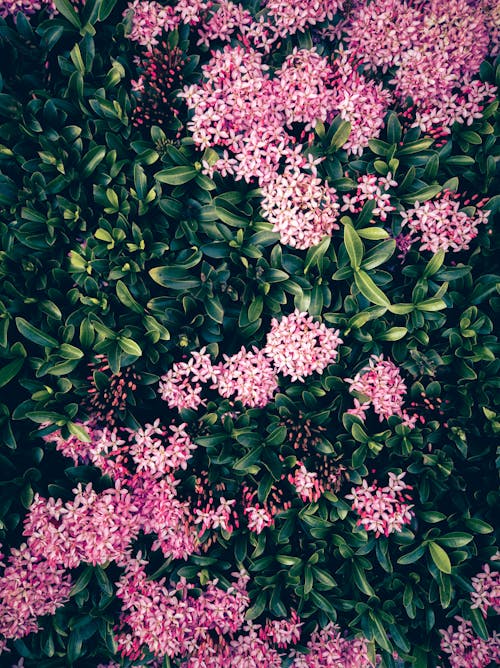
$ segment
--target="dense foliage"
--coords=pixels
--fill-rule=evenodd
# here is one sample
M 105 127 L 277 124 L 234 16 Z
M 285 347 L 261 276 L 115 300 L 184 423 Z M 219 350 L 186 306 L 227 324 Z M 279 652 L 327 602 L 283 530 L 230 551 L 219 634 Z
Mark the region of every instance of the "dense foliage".
M 498 507 L 499 345 L 494 326 L 500 306 L 498 252 L 493 231 L 500 201 L 498 16 L 496 2 L 458 0 L 345 2 L 121 2 L 114 0 L 7 1 L 0 10 L 0 534 L 5 569 L 0 586 L 0 665 L 49 666 L 146 665 L 263 667 L 284 666 L 488 666 L 500 657 L 493 621 L 500 608 L 494 517 Z

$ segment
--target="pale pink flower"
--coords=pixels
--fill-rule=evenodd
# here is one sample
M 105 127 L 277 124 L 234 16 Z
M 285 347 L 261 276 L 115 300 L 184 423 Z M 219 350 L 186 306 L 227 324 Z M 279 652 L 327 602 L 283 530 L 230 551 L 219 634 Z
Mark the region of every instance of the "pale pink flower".
M 412 511 L 412 505 L 407 504 L 405 499 L 409 498 L 407 494 L 402 493 L 413 488 L 403 481 L 404 473 L 397 476 L 390 472 L 387 487 L 378 487 L 375 483 L 369 486 L 364 479 L 362 485 L 351 489 L 351 494 L 345 496 L 352 501 L 352 509 L 361 517 L 356 523 L 367 530 L 375 532 L 376 537 L 383 535 L 387 536 L 394 532 L 400 532 L 405 525 L 410 523 L 414 515 Z
M 439 250 L 458 252 L 464 250 L 468 250 L 471 242 L 478 234 L 478 225 L 487 223 L 489 212 L 478 209 L 473 217 L 460 209 L 460 203 L 453 193 L 446 191 L 435 198 L 422 203 L 416 202 L 414 206 L 402 213 L 402 228 L 406 227 L 410 230 L 410 234 L 420 239 L 420 250 L 427 250 L 435 253 Z
M 162 5 L 155 0 L 134 0 L 128 4 L 122 16 L 131 18 L 131 31 L 126 35 L 130 40 L 138 42 L 142 46 L 150 47 L 158 43 L 158 38 L 164 30 L 172 30 L 176 28 L 179 22 L 179 18 L 175 13 L 172 7 Z
M 441 628 L 440 632 L 442 636 L 441 644 L 441 648 L 448 656 L 447 658 L 450 664 L 451 668 L 486 668 L 492 664 L 500 662 L 500 635 L 495 632 L 486 640 L 475 635 L 471 622 L 456 615 L 455 619 L 459 622 L 456 631 L 451 624 L 446 630 Z
M 274 522 L 274 520 L 271 514 L 267 509 L 256 504 L 255 506 L 248 506 L 244 509 L 244 513 L 248 516 L 247 520 L 248 529 L 253 532 L 259 534 L 264 530 L 264 528 L 272 526 Z
M 270 359 L 276 371 L 286 376 L 290 376 L 292 381 L 298 380 L 304 382 L 304 378 L 316 372 L 321 374 L 330 363 L 334 362 L 338 356 L 338 348 L 342 341 L 339 336 L 339 331 L 327 327 L 322 323 L 317 322 L 305 312 L 295 311 L 289 315 L 282 317 L 280 321 L 273 317 L 271 329 L 267 334 L 264 352 Z
M 254 346 L 251 351 L 247 351 L 243 346 L 238 353 L 231 356 L 224 355 L 224 362 L 218 365 L 217 381 L 215 386 L 219 394 L 223 397 L 241 401 L 247 407 L 264 407 L 269 403 L 278 387 L 276 372 L 263 351 L 259 350 Z

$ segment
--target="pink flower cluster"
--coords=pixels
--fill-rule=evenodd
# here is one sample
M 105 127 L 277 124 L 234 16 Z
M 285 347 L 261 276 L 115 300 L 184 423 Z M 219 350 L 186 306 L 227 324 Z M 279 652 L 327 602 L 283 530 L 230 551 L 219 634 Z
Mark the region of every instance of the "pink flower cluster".
M 364 421 L 366 417 L 365 411 L 371 406 L 381 421 L 393 415 L 399 415 L 409 427 L 413 427 L 417 419 L 417 416 L 411 416 L 402 408 L 407 388 L 400 374 L 398 367 L 390 360 L 384 360 L 383 354 L 379 356 L 371 355 L 368 366 L 357 373 L 353 379 L 345 379 L 350 386 L 349 390 L 358 394 L 359 398 L 355 399 L 355 408 L 349 409 L 348 413 L 356 415 Z
M 313 632 L 307 646 L 308 654 L 296 654 L 291 668 L 373 668 L 375 664 L 369 659 L 367 643 L 364 638 L 356 638 L 349 640 L 341 635 L 339 628 L 336 624 L 330 623 L 325 627 Z
M 306 313 L 295 310 L 292 314 L 282 317 L 280 321 L 273 317 L 270 330 L 266 338 L 265 354 L 270 358 L 276 371 L 286 376 L 290 376 L 292 381 L 298 380 L 304 382 L 305 377 L 315 372 L 322 373 L 330 363 L 334 362 L 338 356 L 338 348 L 342 342 L 339 336 L 339 331 L 327 327 L 322 323 L 316 321 Z
M 376 483 L 369 486 L 364 479 L 362 485 L 351 489 L 351 494 L 345 496 L 353 502 L 351 507 L 360 517 L 356 524 L 363 526 L 367 531 L 374 531 L 377 538 L 381 535 L 387 536 L 394 532 L 400 532 L 405 525 L 410 523 L 414 514 L 411 510 L 412 506 L 405 501 L 412 498 L 403 492 L 413 489 L 403 481 L 404 473 L 396 475 L 390 471 L 388 485 L 384 487 L 378 487 Z
M 122 601 L 123 612 L 120 621 L 121 630 L 117 638 L 119 652 L 133 660 L 141 659 L 144 646 L 156 656 L 183 657 L 198 653 L 200 646 L 210 645 L 212 632 L 219 636 L 237 631 L 244 625 L 244 614 L 249 603 L 246 587 L 248 576 L 239 575 L 234 585 L 225 591 L 217 586 L 217 581 L 208 582 L 204 591 L 197 597 L 189 595 L 194 586 L 181 579 L 174 588 L 166 588 L 164 579 L 157 581 L 149 579 L 144 568 L 147 564 L 140 555 L 135 559 L 130 559 L 118 584 L 117 595 Z
M 329 364 L 336 360 L 338 353 L 337 348 L 342 342 L 339 332 L 313 320 L 312 316 L 296 311 L 280 320 L 273 319 L 271 329 L 267 336 L 265 347 L 260 350 L 254 346 L 251 351 L 244 348 L 232 356 L 224 355 L 224 361 L 214 365 L 205 348 L 193 353 L 187 362 L 176 363 L 160 380 L 159 391 L 161 398 L 168 402 L 169 408 L 197 408 L 207 402 L 202 396 L 203 386 L 211 382 L 210 389 L 215 389 L 222 397 L 237 400 L 249 407 L 263 407 L 269 403 L 278 387 L 277 373 L 281 373 L 304 383 L 305 377 L 315 372 L 322 373 Z
M 130 18 L 131 24 L 131 28 L 127 36 L 130 40 L 138 42 L 140 45 L 150 47 L 158 43 L 158 37 L 165 31 L 173 30 L 178 26 L 180 19 L 171 6 L 165 6 L 154 0 L 132 0 L 123 13 L 124 18 Z
M 500 636 L 496 631 L 487 640 L 475 635 L 471 622 L 458 616 L 454 618 L 460 623 L 456 629 L 451 625 L 445 630 L 439 631 L 442 635 L 441 648 L 448 656 L 448 660 L 451 668 L 488 668 L 490 665 L 499 664 L 500 660 Z
M 408 226 L 411 234 L 416 236 L 420 241 L 420 250 L 427 250 L 435 253 L 440 250 L 457 252 L 468 249 L 471 242 L 478 234 L 478 226 L 488 221 L 489 212 L 478 208 L 474 217 L 460 210 L 460 203 L 457 196 L 449 191 L 445 191 L 436 198 L 420 204 L 416 202 L 414 206 L 402 213 L 402 227 Z
M 26 544 L 22 544 L 19 549 L 12 549 L 6 566 L 0 579 L 0 655 L 5 648 L 6 640 L 21 638 L 31 633 L 36 633 L 39 629 L 36 619 L 38 616 L 51 615 L 68 600 L 72 584 L 70 576 L 66 574 L 64 570 L 43 558 L 36 556 Z M 4 565 L 0 560 L 0 567 Z
M 219 364 L 217 368 L 217 390 L 222 397 L 229 398 L 233 397 L 249 407 L 264 407 L 269 403 L 278 387 L 276 372 L 271 363 L 263 351 L 253 347 L 253 351 L 247 351 L 243 346 L 240 351 L 232 356 L 224 355 L 224 362 Z
M 314 49 L 294 49 L 271 80 L 262 53 L 253 48 L 237 45 L 213 52 L 211 60 L 203 67 L 204 82 L 186 87 L 182 95 L 193 114 L 187 126 L 199 148 L 220 147 L 224 153 L 214 164 L 204 164 L 206 173 L 213 174 L 214 170 L 250 181 L 256 177 L 263 192 L 263 212 L 281 237 L 283 243 L 303 249 L 318 244 L 322 237 L 337 229 L 338 207 L 336 190 L 318 178 L 315 166 L 301 154 L 302 147 L 288 131 L 295 122 L 302 124 L 305 132 L 313 127 L 318 119 L 330 122 L 337 113 L 352 124 L 352 132 L 344 148 L 354 153 L 361 153 L 369 139 L 378 135 L 383 125 L 383 120 L 391 95 L 379 85 L 366 79 L 356 71 L 350 59 L 342 53 L 333 65 Z
M 472 604 L 470 608 L 478 608 L 486 619 L 488 611 L 491 608 L 496 614 L 500 614 L 500 571 L 496 570 L 492 572 L 489 564 L 485 564 L 480 572 L 472 578 L 471 583 L 474 590 L 470 595 Z M 500 556 L 497 554 L 496 561 Z
M 297 462 L 298 467 L 293 474 L 289 474 L 288 479 L 291 485 L 294 487 L 297 494 L 304 503 L 309 502 L 309 503 L 317 501 L 321 496 L 325 490 L 318 477 L 318 473 L 308 471 L 302 463 Z
M 380 218 L 381 221 L 386 221 L 388 213 L 396 209 L 391 203 L 390 194 L 387 192 L 390 188 L 398 185 L 396 181 L 392 178 L 390 171 L 385 177 L 380 177 L 373 174 L 362 175 L 358 179 L 358 183 L 356 193 L 352 195 L 346 194 L 342 196 L 343 204 L 340 210 L 356 214 L 361 212 L 366 201 L 375 201 L 375 206 L 371 216 Z
M 336 190 L 314 175 L 297 169 L 286 168 L 283 173 L 275 173 L 261 182 L 262 200 L 261 205 L 264 216 L 273 226 L 273 231 L 279 233 L 281 243 L 300 249 L 306 249 L 319 243 L 325 235 L 329 236 L 340 227 L 337 222 L 339 205 Z
M 0 17 L 5 18 L 10 15 L 14 16 L 19 12 L 21 12 L 27 16 L 34 14 L 44 8 L 47 8 L 50 13 L 55 13 L 55 6 L 53 0 L 2 0 L 0 7 Z
M 397 68 L 391 83 L 395 86 L 395 93 L 402 104 L 409 96 L 415 104 L 415 123 L 425 132 L 438 128 L 442 134 L 449 133 L 449 127 L 455 122 L 470 124 L 479 117 L 484 106 L 494 97 L 495 87 L 472 80 L 481 62 L 488 54 L 490 37 L 494 39 L 494 30 L 490 29 L 491 19 L 488 11 L 464 0 L 426 0 L 416 3 L 399 0 L 382 0 L 376 3 L 368 3 L 358 0 L 346 28 L 348 49 L 370 68 L 385 71 L 389 68 Z
M 97 493 L 90 483 L 84 488 L 80 483 L 74 491 L 75 495 L 74 500 L 63 503 L 61 499 L 46 499 L 36 494 L 24 525 L 24 532 L 30 552 L 36 557 L 47 559 L 48 563 L 69 568 L 76 568 L 82 561 L 95 565 L 113 561 L 122 562 L 127 552 L 127 548 L 139 531 L 136 515 L 140 509 L 134 504 L 133 497 L 128 490 L 121 488 L 119 483 L 113 488 Z
M 188 408 L 196 410 L 200 406 L 206 403 L 200 395 L 202 391 L 202 383 L 215 382 L 215 373 L 210 356 L 206 351 L 206 347 L 200 350 L 192 352 L 189 361 L 175 363 L 172 367 L 161 379 L 159 386 L 161 398 L 168 403 L 169 408 L 183 409 Z

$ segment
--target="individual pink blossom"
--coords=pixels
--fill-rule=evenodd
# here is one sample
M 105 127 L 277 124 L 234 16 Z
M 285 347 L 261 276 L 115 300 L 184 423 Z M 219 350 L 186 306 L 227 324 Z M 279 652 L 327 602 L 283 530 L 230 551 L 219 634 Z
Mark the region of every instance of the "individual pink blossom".
M 232 356 L 224 355 L 224 361 L 218 365 L 217 381 L 215 386 L 220 395 L 225 398 L 232 398 L 241 402 L 247 407 L 264 407 L 269 403 L 278 387 L 276 373 L 268 358 L 263 351 L 259 350 L 254 346 L 249 352 L 243 346 L 240 351 Z
M 317 473 L 309 471 L 306 468 L 302 463 L 298 462 L 297 463 L 298 468 L 296 468 L 293 474 L 289 474 L 288 479 L 291 485 L 294 487 L 297 494 L 304 503 L 311 503 L 317 501 L 325 490 L 322 485 Z
M 475 635 L 471 622 L 456 615 L 455 619 L 460 623 L 456 629 L 451 625 L 446 629 L 439 630 L 442 636 L 441 643 L 441 648 L 446 654 L 451 668 L 486 668 L 493 664 L 500 662 L 500 635 L 495 632 L 487 639 L 485 640 L 480 637 Z
M 286 376 L 290 376 L 292 381 L 298 380 L 304 382 L 304 378 L 314 373 L 323 373 L 327 366 L 338 358 L 338 348 L 342 342 L 339 336 L 339 331 L 327 327 L 322 323 L 317 322 L 305 312 L 295 311 L 289 315 L 282 317 L 280 321 L 274 318 L 272 319 L 271 328 L 267 335 L 264 351 L 271 361 L 276 371 Z
M 348 639 L 341 635 L 339 627 L 335 624 L 330 623 L 322 629 L 318 629 L 313 632 L 307 645 L 308 653 L 302 654 L 297 652 L 291 653 L 294 658 L 291 668 L 374 668 L 374 664 L 369 658 L 367 641 L 363 638 Z
M 500 614 L 500 571 L 496 570 L 491 570 L 489 564 L 485 564 L 480 572 L 472 578 L 471 583 L 474 590 L 470 595 L 472 604 L 471 609 L 478 608 L 486 619 L 490 607 L 496 614 Z
M 440 250 L 457 252 L 468 249 L 471 242 L 478 234 L 478 226 L 488 222 L 489 211 L 477 209 L 474 217 L 460 210 L 460 203 L 454 194 L 449 191 L 445 191 L 435 198 L 422 203 L 416 202 L 414 206 L 402 213 L 402 227 L 407 229 L 420 240 L 420 250 L 428 250 L 434 253 Z
M 134 0 L 128 4 L 122 16 L 131 18 L 131 28 L 127 36 L 130 40 L 138 42 L 140 45 L 150 47 L 158 43 L 158 38 L 165 29 L 166 31 L 175 29 L 179 23 L 179 18 L 172 7 L 163 5 L 155 0 Z
M 361 517 L 356 523 L 368 531 L 374 531 L 377 538 L 381 535 L 387 536 L 394 532 L 400 532 L 405 525 L 410 523 L 414 515 L 411 510 L 413 506 L 406 503 L 406 499 L 411 498 L 403 492 L 413 489 L 403 481 L 404 473 L 397 475 L 390 472 L 387 487 L 378 487 L 375 483 L 369 486 L 364 479 L 362 485 L 351 489 L 351 494 L 345 496 L 353 502 L 351 508 Z
M 407 389 L 397 366 L 390 360 L 384 360 L 383 355 L 378 356 L 372 355 L 367 366 L 357 373 L 353 379 L 345 379 L 350 386 L 349 390 L 359 395 L 357 410 L 363 413 L 366 409 L 366 403 L 370 403 L 381 421 L 393 415 L 403 416 L 403 404 Z M 362 400 L 363 404 L 358 403 Z

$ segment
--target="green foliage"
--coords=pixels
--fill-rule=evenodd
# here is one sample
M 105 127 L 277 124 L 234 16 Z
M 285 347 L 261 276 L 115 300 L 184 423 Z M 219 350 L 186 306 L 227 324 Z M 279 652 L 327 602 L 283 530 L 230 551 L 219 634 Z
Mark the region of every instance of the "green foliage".
M 173 141 L 159 126 L 141 132 L 129 122 L 134 101 L 130 89 L 133 52 L 113 0 L 88 0 L 79 14 L 67 0 L 55 0 L 61 16 L 32 26 L 19 16 L 16 25 L 0 20 L 1 62 L 16 63 L 0 82 L 0 389 L 0 526 L 3 542 L 20 543 L 23 517 L 36 492 L 66 497 L 76 480 L 106 482 L 92 467 L 72 467 L 42 442 L 36 430 L 47 422 L 84 440 L 87 436 L 78 423 L 88 415 L 89 365 L 103 355 L 113 373 L 133 368 L 139 379 L 119 417 L 129 427 L 166 413 L 153 384 L 184 353 L 207 345 L 213 355 L 263 343 L 271 318 L 298 308 L 341 330 L 343 341 L 339 361 L 304 385 L 281 378 L 279 392 L 266 410 L 240 410 L 233 420 L 228 402 L 209 402 L 204 413 L 182 415 L 197 434 L 198 455 L 209 472 L 209 483 L 224 482 L 229 496 L 250 480 L 261 504 L 297 460 L 290 434 L 305 420 L 319 436 L 314 447 L 333 466 L 342 467 L 342 493 L 328 492 L 317 503 L 303 504 L 297 499 L 258 537 L 241 527 L 230 538 L 223 531 L 205 558 L 195 554 L 186 562 L 157 563 L 157 576 L 186 577 L 197 582 L 200 570 L 226 584 L 235 565 L 249 569 L 251 605 L 246 618 L 282 617 L 294 608 L 305 621 L 305 633 L 331 619 L 372 641 L 389 667 L 393 650 L 412 666 L 436 666 L 439 633 L 453 614 L 468 615 L 479 635 L 488 633 L 481 615 L 467 607 L 469 579 L 496 551 L 493 532 L 498 496 L 494 454 L 500 424 L 498 400 L 499 344 L 493 325 L 500 309 L 498 251 L 486 225 L 472 251 L 454 256 L 411 250 L 402 264 L 393 237 L 400 232 L 397 215 L 391 230 L 371 222 L 373 207 L 369 201 L 360 213 L 343 217 L 341 229 L 307 252 L 284 247 L 260 213 L 259 192 L 244 183 L 201 174 L 202 163 L 216 160 L 211 148 L 201 154 L 188 137 Z M 338 118 L 327 128 L 318 123 L 310 154 L 326 157 L 318 172 L 341 192 L 355 191 L 359 175 L 392 172 L 399 184 L 392 200 L 397 209 L 432 198 L 445 188 L 491 196 L 499 191 L 499 102 L 493 102 L 470 126 L 457 126 L 441 148 L 414 128 L 405 131 L 391 111 L 382 138 L 372 141 L 360 160 L 341 150 L 352 128 Z M 113 568 L 82 566 L 76 577 L 70 603 L 44 624 L 44 631 L 15 644 L 29 666 L 95 665 L 91 662 L 115 655 Z M 344 381 L 362 368 L 371 354 L 391 356 L 405 371 L 410 396 L 425 413 L 426 423 L 411 431 L 395 416 L 382 425 L 373 419 L 364 424 L 346 412 L 353 404 Z M 414 486 L 415 521 L 400 533 L 376 539 L 357 524 L 343 495 L 375 469 L 382 480 L 388 470 L 406 471 Z M 493 219 L 500 205 L 497 195 L 489 201 Z M 493 78 L 492 65 L 482 68 L 485 79 Z M 443 415 L 429 405 L 440 397 Z M 95 374 L 92 382 L 106 384 L 108 378 Z

